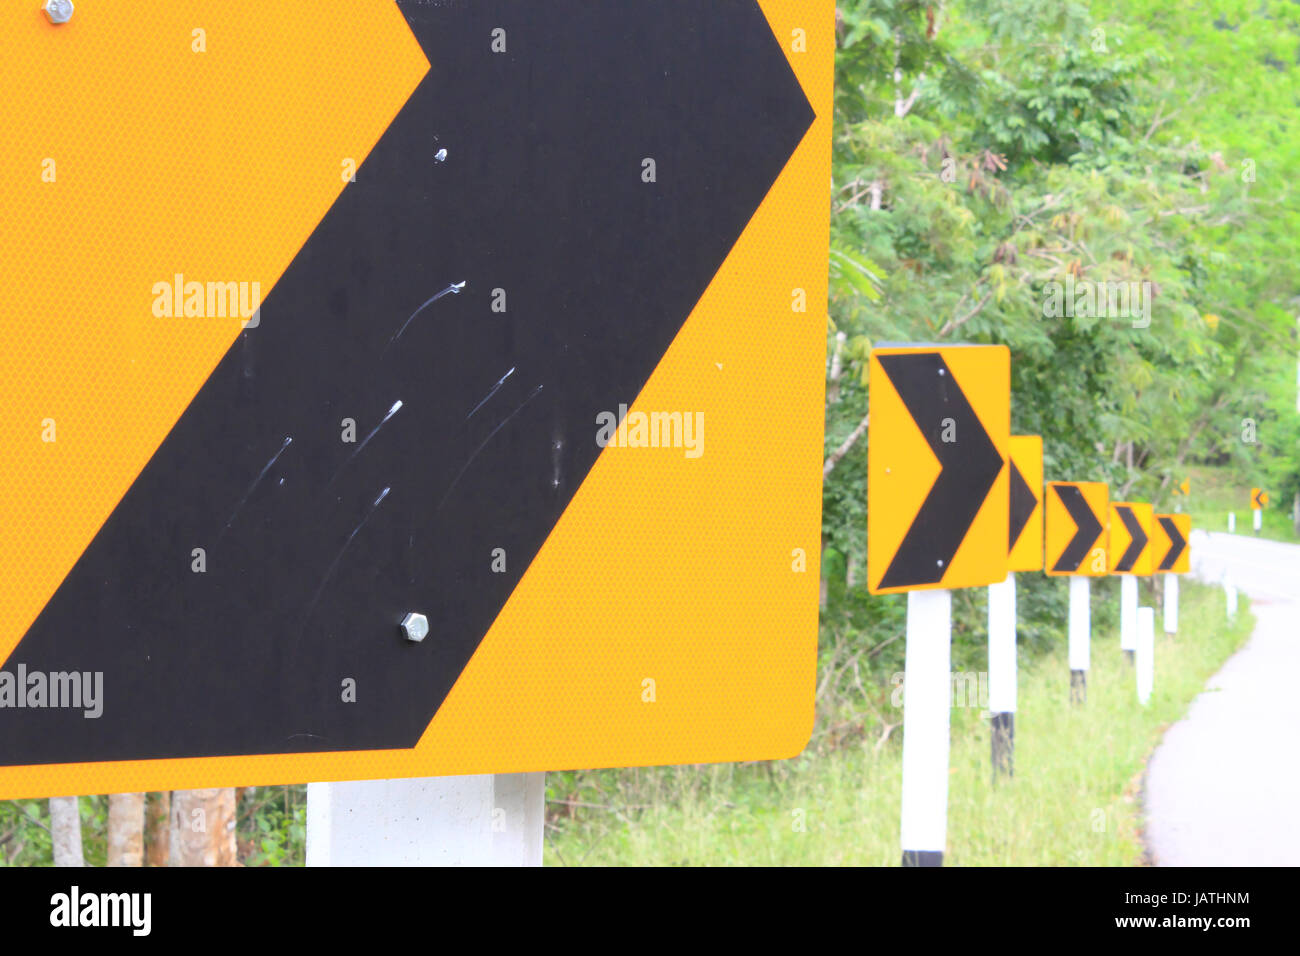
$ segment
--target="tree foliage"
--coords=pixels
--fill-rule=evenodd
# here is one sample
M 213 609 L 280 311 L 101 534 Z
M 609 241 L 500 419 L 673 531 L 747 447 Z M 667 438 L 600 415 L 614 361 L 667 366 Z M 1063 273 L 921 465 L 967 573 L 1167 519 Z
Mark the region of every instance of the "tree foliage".
M 866 599 L 861 572 L 845 588 L 834 579 L 863 566 L 865 546 L 866 361 L 873 341 L 943 341 L 1007 344 L 1013 357 L 1013 432 L 1044 435 L 1046 478 L 1109 481 L 1114 496 L 1170 505 L 1172 489 L 1192 461 L 1229 464 L 1243 484 L 1268 483 L 1281 503 L 1300 487 L 1296 416 L 1297 204 L 1292 193 L 1300 163 L 1295 77 L 1300 65 L 1300 6 L 1281 0 L 1193 5 L 1141 0 L 1101 2 L 846 0 L 840 4 L 832 248 L 857 269 L 833 268 L 828 350 L 827 458 L 835 458 L 825 488 L 824 529 L 830 629 L 863 628 L 897 613 L 890 602 Z M 1065 314 L 1051 302 L 1062 288 L 1109 284 L 1150 290 L 1149 323 L 1111 314 Z M 1258 443 L 1243 442 L 1244 420 L 1256 423 Z

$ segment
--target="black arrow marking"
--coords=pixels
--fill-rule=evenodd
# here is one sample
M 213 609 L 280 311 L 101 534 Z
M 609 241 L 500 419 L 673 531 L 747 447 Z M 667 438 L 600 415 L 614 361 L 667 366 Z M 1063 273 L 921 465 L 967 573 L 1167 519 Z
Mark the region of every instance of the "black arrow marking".
M 1256 493 L 1253 498 L 1254 505 L 1258 509 L 1263 509 L 1265 506 L 1262 500 L 1264 493 L 1262 490 Z
M 940 582 L 1002 468 L 1003 459 L 939 352 L 882 355 L 878 360 L 940 464 L 942 469 L 880 582 L 879 588 L 906 587 Z M 951 418 L 957 441 L 943 442 L 944 420 Z
M 755 0 L 702 5 L 695 0 L 503 0 L 433 3 L 402 0 L 400 7 L 432 67 L 264 303 L 262 325 L 245 332 L 209 378 L 11 657 L 35 670 L 104 672 L 104 714 L 95 721 L 70 708 L 0 711 L 0 764 L 413 747 L 597 460 L 596 415 L 634 401 L 808 130 L 815 115 Z M 399 399 L 402 406 L 363 449 L 340 441 L 340 419 L 378 424 Z M 412 611 L 427 614 L 433 631 L 422 645 L 401 640 L 399 622 Z M 269 453 L 291 436 L 293 446 L 258 482 Z M 190 553 L 207 548 L 207 573 L 190 573 Z M 508 30 L 508 53 L 491 53 L 492 32 Z M 356 680 L 356 702 L 340 702 L 343 679 Z M 646 157 L 657 160 L 657 183 L 641 180 Z M 490 569 L 496 547 L 508 554 L 506 574 Z M 506 293 L 506 312 L 493 312 L 495 289 Z M 383 505 L 357 525 L 385 487 Z
M 1053 485 L 1054 489 L 1076 526 L 1076 533 L 1062 553 L 1053 568 L 1054 572 L 1073 572 L 1079 569 L 1103 529 L 1081 491 L 1076 485 Z
M 1038 504 L 1038 498 L 1025 480 L 1013 461 L 1009 459 L 1010 468 L 1009 535 L 1008 552 L 1014 547 Z
M 1161 561 L 1158 569 L 1164 571 L 1171 570 L 1179 559 L 1187 544 L 1186 540 L 1182 535 L 1175 521 L 1168 517 L 1159 517 L 1158 520 L 1168 537 L 1171 543 L 1169 550 Z
M 1121 572 L 1127 572 L 1131 571 L 1136 561 L 1140 557 L 1148 542 L 1148 537 L 1132 509 L 1127 506 L 1117 506 L 1116 510 L 1124 524 L 1131 538 L 1130 544 L 1123 555 L 1116 564 L 1115 570 Z

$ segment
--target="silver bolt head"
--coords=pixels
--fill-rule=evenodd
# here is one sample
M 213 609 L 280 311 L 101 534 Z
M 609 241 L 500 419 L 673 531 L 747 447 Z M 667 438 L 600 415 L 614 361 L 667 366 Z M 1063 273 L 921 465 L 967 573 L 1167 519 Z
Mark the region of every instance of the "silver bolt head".
M 427 636 L 429 632 L 429 625 L 427 617 L 422 613 L 413 612 L 407 614 L 401 623 L 403 633 L 407 640 L 416 643 L 422 642 Z
M 73 0 L 45 0 L 43 10 L 52 24 L 64 24 L 70 20 L 74 12 Z

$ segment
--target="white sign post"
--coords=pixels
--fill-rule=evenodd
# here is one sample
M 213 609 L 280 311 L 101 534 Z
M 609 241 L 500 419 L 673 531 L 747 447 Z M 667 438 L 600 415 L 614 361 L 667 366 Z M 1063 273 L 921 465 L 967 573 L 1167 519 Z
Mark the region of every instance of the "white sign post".
M 1090 663 L 1090 579 L 1086 577 L 1070 577 L 1069 584 L 1068 657 L 1071 674 L 1071 701 L 1080 705 L 1086 701 L 1086 678 Z
M 904 721 L 900 834 L 903 866 L 941 866 L 946 842 L 946 822 L 949 764 L 950 709 L 952 692 L 951 669 L 951 592 L 947 590 L 915 590 L 908 593 L 904 688 Z
M 1154 637 L 1155 633 L 1154 608 L 1143 607 L 1138 610 L 1138 629 L 1139 633 L 1136 660 L 1137 691 L 1139 702 L 1144 706 L 1149 703 L 1153 687 L 1154 657 Z
M 1262 509 L 1252 509 L 1253 519 L 1253 530 L 1258 535 L 1262 529 Z
M 1228 515 L 1228 531 L 1230 534 L 1235 533 L 1235 512 L 1230 512 Z
M 989 698 L 988 705 L 991 716 L 991 744 L 993 773 L 995 778 L 1000 773 L 1014 775 L 1014 719 L 1017 702 L 1017 676 L 1016 585 L 1014 573 L 1009 573 L 1005 582 L 988 586 L 988 638 Z
M 1132 664 L 1137 646 L 1138 637 L 1137 632 L 1138 586 L 1136 577 L 1127 575 L 1121 577 L 1120 614 L 1120 632 L 1121 648 L 1125 653 L 1126 660 Z
M 1227 615 L 1230 620 L 1235 619 L 1238 608 L 1238 594 L 1236 586 L 1229 580 L 1225 580 L 1224 586 L 1226 601 Z
M 307 811 L 307 866 L 541 866 L 544 828 L 545 773 L 532 773 L 309 784 Z
M 1163 578 L 1164 590 L 1164 632 L 1172 635 L 1177 633 L 1178 627 L 1179 593 L 1179 582 L 1177 574 L 1164 574 Z

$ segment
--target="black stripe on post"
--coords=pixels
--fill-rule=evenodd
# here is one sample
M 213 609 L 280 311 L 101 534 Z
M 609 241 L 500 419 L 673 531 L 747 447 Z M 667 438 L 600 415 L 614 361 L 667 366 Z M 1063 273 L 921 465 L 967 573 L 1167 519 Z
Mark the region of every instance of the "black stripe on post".
M 999 774 L 1014 776 L 1014 713 L 1010 712 L 992 714 L 991 737 L 993 775 L 995 782 Z
M 1082 704 L 1086 702 L 1086 671 L 1082 670 L 1071 670 L 1071 675 L 1070 692 L 1071 702 L 1075 704 Z
M 902 857 L 902 867 L 941 867 L 943 863 L 943 853 L 939 851 L 914 851 L 904 850 Z

